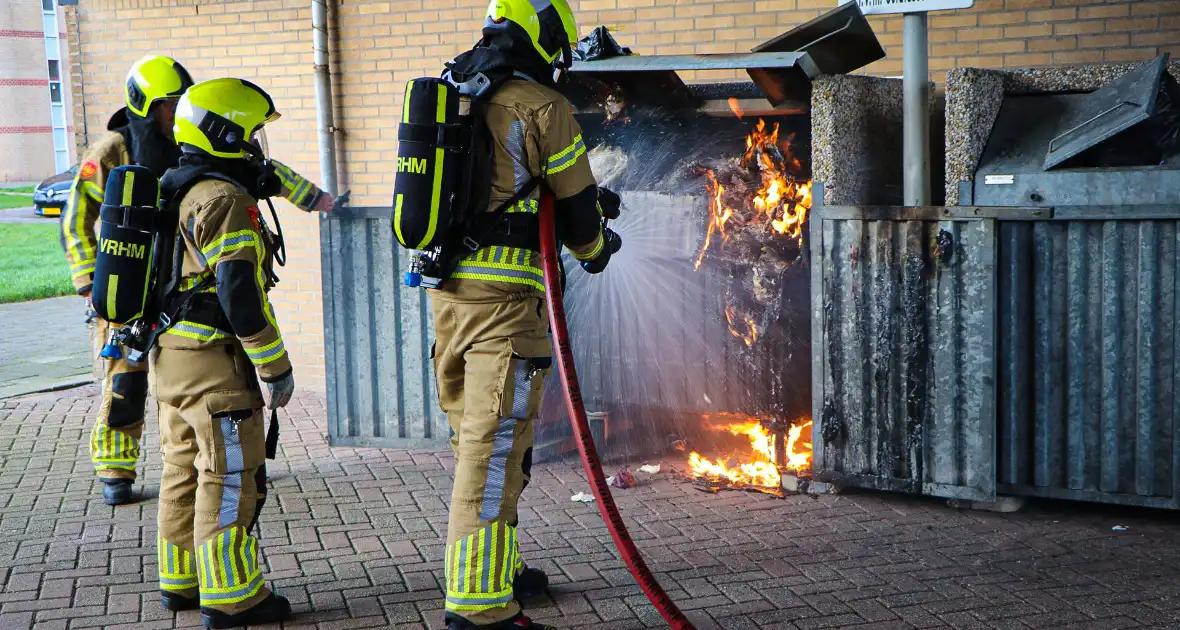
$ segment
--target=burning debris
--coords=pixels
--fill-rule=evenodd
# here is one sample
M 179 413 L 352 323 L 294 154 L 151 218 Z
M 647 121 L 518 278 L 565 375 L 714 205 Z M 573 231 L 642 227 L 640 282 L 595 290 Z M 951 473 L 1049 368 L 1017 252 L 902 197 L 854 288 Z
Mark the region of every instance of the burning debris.
M 811 421 L 792 424 L 786 432 L 785 444 L 780 450 L 778 442 L 782 433 L 767 427 L 765 422 L 754 419 L 747 419 L 743 421 L 709 426 L 714 431 L 728 433 L 733 436 L 745 436 L 749 442 L 748 449 L 742 454 L 733 453 L 723 458 L 711 460 L 694 451 L 689 454 L 689 469 L 693 480 L 709 489 L 733 488 L 755 490 L 781 496 L 781 470 L 804 471 L 810 467 L 812 448 L 810 440 Z M 807 429 L 807 438 L 802 436 Z
M 605 115 L 605 125 L 617 124 L 626 125 L 631 123 L 631 118 L 628 112 L 626 96 L 621 87 L 616 85 L 612 86 L 606 97 L 604 105 Z
M 724 249 L 733 238 L 735 248 L 764 250 L 766 235 L 783 235 L 794 242 L 778 254 L 788 254 L 792 248 L 794 256 L 785 256 L 784 261 L 797 258 L 803 244 L 803 229 L 811 204 L 811 180 L 799 180 L 796 175 L 802 171 L 802 163 L 792 154 L 790 146 L 794 138 L 793 134 L 780 144 L 778 122 L 769 129 L 761 118 L 746 139 L 747 150 L 744 155 L 719 169 L 698 167 L 699 172 L 706 177 L 709 197 L 709 218 L 705 240 L 694 267 L 699 268 L 713 243 L 714 234 L 719 236 Z
M 746 138 L 745 154 L 720 165 L 695 167 L 696 172 L 705 177 L 709 201 L 706 234 L 693 268 L 699 269 L 710 249 L 720 250 L 724 258 L 734 264 L 735 283 L 726 292 L 725 316 L 729 332 L 752 349 L 763 330 L 771 325 L 781 292 L 776 282 L 784 270 L 801 258 L 804 244 L 803 231 L 811 205 L 811 181 L 802 177 L 803 166 L 791 150 L 794 134 L 781 141 L 779 124 L 768 127 L 764 119 L 760 119 Z M 744 114 L 735 98 L 730 100 L 731 109 L 740 120 Z M 761 307 L 759 314 L 750 310 L 752 304 Z

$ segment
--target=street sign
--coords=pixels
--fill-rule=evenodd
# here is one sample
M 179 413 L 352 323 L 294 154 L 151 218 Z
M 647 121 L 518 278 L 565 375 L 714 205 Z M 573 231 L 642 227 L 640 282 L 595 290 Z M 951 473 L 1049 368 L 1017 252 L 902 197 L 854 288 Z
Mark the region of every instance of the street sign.
M 894 14 L 926 12 L 969 8 L 973 6 L 975 0 L 855 0 L 865 15 Z M 840 0 L 840 4 L 845 4 L 854 0 Z

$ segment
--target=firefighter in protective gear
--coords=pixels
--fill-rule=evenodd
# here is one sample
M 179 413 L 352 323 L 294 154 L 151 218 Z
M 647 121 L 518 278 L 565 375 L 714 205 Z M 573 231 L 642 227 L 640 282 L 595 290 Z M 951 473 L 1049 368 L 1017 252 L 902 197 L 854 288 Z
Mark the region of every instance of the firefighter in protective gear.
M 200 607 L 205 627 L 224 628 L 275 622 L 291 615 L 288 601 L 266 588 L 259 560 L 258 542 L 252 533 L 266 496 L 264 398 L 258 380 L 267 384 L 271 409 L 285 405 L 294 387 L 291 364 L 267 294 L 273 283 L 274 238 L 258 211 L 258 201 L 281 188 L 280 175 L 270 172 L 259 148 L 250 141 L 262 126 L 279 117 L 271 98 L 258 85 L 227 77 L 195 84 L 177 105 L 175 136 L 183 152 L 179 167 L 169 170 L 161 182 L 162 197 L 178 207 L 183 256 L 177 289 L 166 301 L 190 305 L 160 337 L 150 356 L 151 392 L 158 403 L 164 464 L 159 501 L 157 550 L 160 588 L 165 607 L 173 610 Z
M 61 220 L 63 243 L 76 292 L 89 298 L 97 248 L 95 229 L 109 172 L 120 165 L 137 164 L 150 168 L 158 177 L 178 163 L 180 151 L 173 138 L 174 109 L 178 98 L 192 85 L 192 78 L 182 65 L 167 56 L 149 55 L 136 62 L 127 74 L 124 93 L 125 105 L 112 116 L 107 125 L 109 132 L 89 148 L 83 157 Z M 90 453 L 107 504 L 116 505 L 132 502 L 132 485 L 136 477 L 136 463 L 140 453 L 147 385 L 146 364 L 136 365 L 122 359 L 104 359 L 104 373 L 101 406 L 90 438 Z M 282 195 L 302 209 L 331 211 L 333 198 L 290 169 L 276 162 L 275 166 L 283 185 Z M 110 324 L 97 318 L 93 331 L 99 348 L 108 335 Z
M 551 367 L 551 347 L 545 315 L 543 276 L 537 242 L 527 247 L 489 246 L 462 259 L 448 282 L 431 293 L 436 340 L 432 353 L 441 407 L 447 415 L 456 462 L 445 555 L 446 596 L 445 615 L 449 630 L 472 628 L 548 628 L 524 617 L 518 601 L 547 586 L 547 578 L 538 570 L 525 568 L 517 542 L 517 502 L 530 474 L 535 419 L 540 407 L 544 379 Z M 480 43 L 447 65 L 451 81 L 464 82 L 479 74 L 508 77 L 485 101 L 486 120 L 493 146 L 489 211 L 498 207 L 535 178 L 556 198 L 559 238 L 580 261 L 593 263 L 587 271 L 602 272 L 613 250 L 602 227 L 599 196 L 580 130 L 568 101 L 554 89 L 570 59 L 570 47 L 576 39 L 576 25 L 566 0 L 495 0 L 490 4 Z M 514 221 L 523 214 L 536 219 L 540 190 L 535 190 L 504 215 Z

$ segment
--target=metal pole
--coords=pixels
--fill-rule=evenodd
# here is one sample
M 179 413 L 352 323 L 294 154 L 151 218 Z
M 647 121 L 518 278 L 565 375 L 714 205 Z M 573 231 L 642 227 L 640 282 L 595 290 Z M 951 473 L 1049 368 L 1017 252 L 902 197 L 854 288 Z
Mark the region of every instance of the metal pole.
M 928 21 L 926 12 L 904 14 L 903 74 L 904 202 L 906 206 L 929 206 L 931 201 L 930 168 L 930 136 L 928 38 Z
M 322 181 L 321 187 L 336 196 L 339 192 L 338 188 L 334 138 L 333 99 L 329 60 L 328 15 L 326 0 L 312 0 L 311 5 L 313 28 L 314 66 L 317 121 L 319 139 L 319 155 Z
M 337 176 L 334 135 L 333 98 L 329 60 L 328 15 L 326 0 L 311 0 L 313 35 L 314 63 L 314 82 L 316 98 L 317 125 L 322 188 L 334 196 L 339 194 Z M 329 297 L 334 294 L 333 287 L 337 286 L 333 261 L 335 252 L 333 243 L 334 221 L 329 219 L 329 214 L 320 212 L 321 291 L 323 319 L 327 414 L 330 435 L 338 424 L 340 415 L 337 409 L 338 363 L 335 312 L 337 307 Z

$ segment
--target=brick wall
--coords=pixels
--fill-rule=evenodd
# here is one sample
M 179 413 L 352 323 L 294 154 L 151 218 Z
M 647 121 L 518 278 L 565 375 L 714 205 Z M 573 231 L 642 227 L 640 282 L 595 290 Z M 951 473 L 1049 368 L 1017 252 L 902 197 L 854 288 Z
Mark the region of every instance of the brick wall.
M 55 173 L 50 113 L 50 104 L 41 5 L 40 0 L 10 0 L 0 3 L 0 155 L 19 157 L 0 160 L 0 182 L 40 180 Z
M 150 50 L 181 58 L 197 80 L 232 74 L 257 81 L 273 95 L 284 116 L 268 132 L 273 154 L 307 175 L 318 179 L 309 8 L 306 0 L 85 0 L 76 16 L 82 28 L 73 69 L 76 94 L 84 95 L 86 128 L 92 138 L 103 129 L 106 117 L 118 106 L 120 85 L 127 66 Z M 333 68 L 336 84 L 341 186 L 353 189 L 356 204 L 387 204 L 393 183 L 394 131 L 405 81 L 425 74 L 436 75 L 442 63 L 477 40 L 485 0 L 341 0 L 333 9 Z M 1163 52 L 1180 53 L 1180 1 L 978 0 L 972 10 L 931 15 L 931 70 L 938 81 L 947 69 L 961 66 L 1006 67 L 1146 59 Z M 571 0 L 584 31 L 596 23 L 612 26 L 621 42 L 642 54 L 741 52 L 837 5 L 833 0 Z M 285 206 L 281 210 L 288 239 L 290 261 L 275 295 L 276 307 L 303 384 L 323 385 L 323 363 L 317 221 Z M 889 56 L 866 70 L 872 74 L 901 74 L 901 16 L 888 16 L 871 20 Z M 736 76 L 732 73 L 698 73 L 693 79 L 708 80 Z

